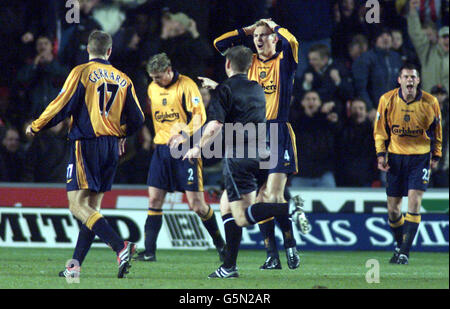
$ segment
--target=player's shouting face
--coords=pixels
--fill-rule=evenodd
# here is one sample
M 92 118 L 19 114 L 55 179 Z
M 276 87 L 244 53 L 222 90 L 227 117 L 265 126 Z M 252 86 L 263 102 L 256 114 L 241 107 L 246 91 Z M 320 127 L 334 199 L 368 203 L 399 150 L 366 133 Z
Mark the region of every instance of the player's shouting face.
M 263 56 L 264 58 L 268 58 L 274 55 L 276 51 L 277 36 L 267 25 L 263 24 L 256 27 L 253 34 L 253 41 L 259 56 Z
M 398 83 L 400 84 L 402 93 L 405 98 L 407 99 L 411 98 L 415 98 L 415 97 L 417 93 L 417 88 L 420 82 L 420 78 L 418 74 L 417 70 L 413 69 L 412 70 L 408 69 L 403 69 L 399 77 L 398 78 Z

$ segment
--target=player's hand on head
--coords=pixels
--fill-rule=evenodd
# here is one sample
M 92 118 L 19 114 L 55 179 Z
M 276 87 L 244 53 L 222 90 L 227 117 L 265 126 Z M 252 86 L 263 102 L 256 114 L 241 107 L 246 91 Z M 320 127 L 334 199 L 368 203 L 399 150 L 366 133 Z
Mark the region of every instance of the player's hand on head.
M 263 22 L 266 23 L 266 25 L 274 31 L 276 26 L 278 26 L 278 24 L 273 21 L 272 18 L 267 18 L 265 19 L 264 19 L 259 20 Z
M 202 77 L 198 76 L 197 78 L 201 81 L 201 85 L 203 88 L 210 89 L 215 89 L 218 85 L 218 83 L 208 78 L 204 77 Z

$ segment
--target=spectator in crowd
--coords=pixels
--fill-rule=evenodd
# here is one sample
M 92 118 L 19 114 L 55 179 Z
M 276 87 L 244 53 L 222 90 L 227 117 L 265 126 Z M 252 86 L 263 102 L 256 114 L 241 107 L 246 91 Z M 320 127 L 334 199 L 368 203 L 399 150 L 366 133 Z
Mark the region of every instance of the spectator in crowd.
M 428 38 L 425 32 L 422 28 L 417 10 L 420 5 L 420 0 L 411 0 L 407 18 L 408 26 L 408 32 L 420 61 L 421 67 L 421 75 L 422 89 L 429 92 L 434 85 L 440 84 L 444 86 L 447 92 L 449 91 L 449 27 L 447 26 L 441 28 L 438 33 L 438 42 L 434 43 Z
M 103 30 L 101 26 L 94 18 L 92 14 L 93 9 L 99 4 L 101 0 L 78 0 L 80 10 L 79 23 L 63 23 L 63 28 L 59 52 L 60 60 L 66 65 L 71 68 L 77 65 L 88 62 L 89 59 L 88 54 L 86 49 L 89 35 L 93 30 Z
M 0 42 L 4 47 L 0 49 L 0 86 L 4 86 L 11 87 L 17 72 L 17 67 L 20 66 L 24 58 L 24 47 L 20 39 L 26 30 L 26 11 L 27 3 L 20 1 L 1 1 L 0 10 L 0 21 L 1 25 L 0 30 Z
M 57 32 L 58 14 L 58 0 L 42 0 L 38 1 L 26 1 L 27 3 L 25 11 L 25 29 L 26 31 L 22 34 L 21 39 L 22 43 L 27 44 L 32 43 L 38 38 L 41 33 L 47 33 L 51 35 L 51 37 L 55 37 Z
M 67 135 L 68 121 L 64 121 L 34 137 L 32 142 L 26 153 L 26 159 L 24 163 L 24 173 L 22 181 L 29 182 L 63 183 L 66 181 L 66 173 L 67 163 L 69 159 L 69 152 L 70 146 L 67 140 Z
M 356 34 L 348 44 L 347 49 L 348 50 L 346 55 L 345 58 L 341 59 L 348 71 L 351 73 L 353 62 L 357 59 L 364 53 L 368 51 L 369 45 L 367 38 L 364 35 L 360 34 Z
M 27 100 L 31 106 L 25 109 L 25 110 L 29 112 L 28 116 L 36 119 L 45 108 L 58 94 L 68 73 L 67 68 L 61 64 L 54 56 L 52 50 L 52 41 L 48 36 L 42 35 L 36 40 L 36 50 L 37 54 L 32 62 L 26 65 L 19 70 L 17 77 L 18 82 L 27 89 L 28 96 Z
M 309 65 L 299 82 L 296 88 L 300 87 L 299 93 L 298 97 L 303 97 L 304 91 L 314 90 L 318 93 L 322 101 L 327 102 L 335 101 L 336 109 L 339 113 L 344 109 L 344 103 L 353 96 L 353 89 L 351 77 L 348 71 L 343 64 L 337 62 L 332 58 L 328 47 L 323 44 L 312 45 L 308 53 Z
M 442 0 L 441 7 L 441 26 L 449 26 L 449 9 L 450 5 L 449 4 L 450 0 Z
M 0 147 L 0 181 L 11 182 L 19 182 L 22 180 L 23 170 L 24 157 L 23 153 L 20 148 L 20 137 L 19 132 L 16 128 L 10 127 L 5 129 L 3 133 L 0 137 L 1 144 Z
M 149 82 L 149 78 L 145 68 L 146 63 L 151 56 L 157 53 L 160 48 L 160 41 L 158 33 L 159 31 L 156 17 L 157 13 L 148 14 L 144 12 L 137 12 L 133 17 L 131 22 L 124 25 L 116 34 L 113 39 L 113 52 L 111 58 L 111 63 L 115 63 L 116 67 L 126 73 L 133 81 L 138 99 L 143 110 L 145 110 L 144 104 L 146 103 L 147 97 L 147 90 Z
M 6 126 L 7 120 L 7 113 L 9 108 L 10 100 L 10 96 L 9 89 L 6 87 L 0 87 L 0 128 L 4 128 Z
M 317 44 L 326 44 L 331 50 L 331 38 L 333 31 L 333 27 L 334 7 L 337 0 L 294 1 L 290 0 L 277 0 L 277 15 L 275 20 L 280 21 L 293 34 L 300 43 L 298 53 L 298 65 L 295 78 L 300 79 L 307 67 L 308 59 L 308 52 L 311 46 Z
M 322 105 L 319 95 L 316 91 L 309 91 L 305 93 L 300 106 L 296 103 L 291 107 L 290 122 L 296 136 L 296 140 L 298 160 L 300 168 L 298 176 L 292 178 L 291 185 L 302 187 L 326 187 L 330 188 L 336 186 L 335 179 L 333 173 L 335 165 L 335 136 L 338 126 L 338 117 L 337 113 L 333 112 L 333 103 L 327 103 Z
M 360 16 L 358 4 L 353 0 L 340 0 L 335 8 L 335 25 L 332 37 L 332 44 L 333 56 L 340 59 L 347 58 L 348 54 L 347 48 L 353 37 L 358 34 L 363 35 L 366 37 L 369 35 L 368 23 Z
M 425 21 L 422 25 L 421 27 L 426 36 L 428 40 L 431 44 L 437 44 L 438 40 L 438 30 L 435 23 L 434 23 L 430 21 Z
M 375 47 L 363 54 L 353 63 L 352 70 L 355 91 L 356 96 L 360 97 L 366 103 L 370 121 L 374 121 L 379 98 L 386 92 L 393 89 L 397 86 L 397 80 L 398 72 L 402 64 L 401 56 L 396 52 L 391 50 L 392 46 L 392 37 L 389 29 L 382 29 L 375 37 Z
M 401 56 L 403 63 L 412 63 L 420 67 L 420 62 L 414 50 L 405 46 L 404 41 L 403 34 L 401 30 L 397 29 L 393 29 L 391 30 L 392 40 L 392 50 L 396 52 Z
M 373 137 L 372 138 L 373 128 L 372 123 L 369 121 L 365 102 L 360 99 L 354 99 L 351 103 L 350 108 L 351 114 L 350 118 L 346 120 L 337 138 L 336 145 L 337 164 L 336 167 L 336 181 L 338 186 L 353 187 L 366 187 L 371 186 L 373 181 L 376 180 L 377 174 L 375 148 Z
M 431 90 L 431 94 L 435 96 L 438 100 L 440 105 L 442 118 L 441 120 L 443 136 L 442 139 L 442 157 L 439 162 L 437 169 L 431 172 L 431 178 L 430 182 L 431 186 L 436 187 L 449 187 L 449 113 L 449 99 L 447 90 L 441 85 L 436 85 Z
M 197 29 L 196 22 L 183 13 L 179 12 L 174 14 L 170 13 L 163 15 L 162 20 L 162 29 L 160 37 L 161 41 L 160 52 L 165 52 L 170 59 L 173 59 L 173 65 L 180 73 L 188 76 L 195 80 L 199 76 L 203 76 L 205 71 L 207 60 L 212 57 L 212 49 L 210 45 L 206 44 L 200 35 Z

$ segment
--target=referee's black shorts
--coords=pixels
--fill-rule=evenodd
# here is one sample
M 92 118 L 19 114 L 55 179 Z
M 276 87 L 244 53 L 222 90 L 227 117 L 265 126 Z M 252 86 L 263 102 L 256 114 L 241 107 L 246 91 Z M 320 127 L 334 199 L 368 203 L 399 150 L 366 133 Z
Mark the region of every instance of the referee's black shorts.
M 261 175 L 259 168 L 260 161 L 259 159 L 239 158 L 223 158 L 223 172 L 225 188 L 227 192 L 228 200 L 230 202 L 241 200 L 243 194 L 247 194 L 258 190 L 258 187 L 261 186 L 265 179 Z

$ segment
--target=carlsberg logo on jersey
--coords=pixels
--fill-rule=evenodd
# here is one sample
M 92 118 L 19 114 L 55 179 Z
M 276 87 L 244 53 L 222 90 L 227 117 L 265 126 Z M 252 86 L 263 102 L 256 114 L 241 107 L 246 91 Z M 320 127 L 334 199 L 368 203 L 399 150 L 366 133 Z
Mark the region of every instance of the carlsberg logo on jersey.
M 392 134 L 397 135 L 401 137 L 415 137 L 422 136 L 424 132 L 424 130 L 422 129 L 413 129 L 400 127 L 399 125 L 393 125 L 392 128 Z

